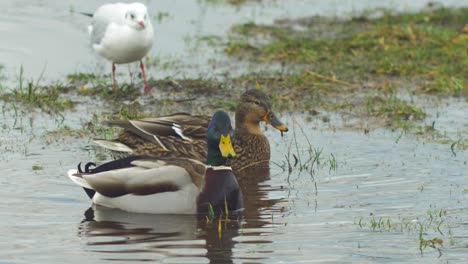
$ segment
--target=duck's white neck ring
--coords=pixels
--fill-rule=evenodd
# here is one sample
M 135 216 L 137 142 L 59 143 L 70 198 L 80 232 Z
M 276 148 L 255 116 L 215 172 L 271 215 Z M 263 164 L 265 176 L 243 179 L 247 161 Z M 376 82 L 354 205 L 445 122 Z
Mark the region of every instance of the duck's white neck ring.
M 207 169 L 210 168 L 214 170 L 231 170 L 232 172 L 232 168 L 228 166 L 215 166 L 207 165 Z

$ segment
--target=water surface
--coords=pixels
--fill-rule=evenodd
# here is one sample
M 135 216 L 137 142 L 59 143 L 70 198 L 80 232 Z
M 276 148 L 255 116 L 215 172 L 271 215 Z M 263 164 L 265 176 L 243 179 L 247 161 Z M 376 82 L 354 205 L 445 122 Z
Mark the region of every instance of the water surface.
M 96 153 L 88 139 L 68 137 L 50 139 L 44 137 L 45 127 L 54 127 L 55 121 L 48 121 L 48 115 L 35 115 L 33 123 L 25 116 L 15 121 L 10 118 L 10 112 L 6 112 L 1 121 L 8 127 L 3 130 L 1 144 L 5 151 L 0 155 L 1 215 L 0 260 L 4 263 L 83 263 L 134 262 L 157 260 L 166 263 L 218 263 L 303 263 L 420 263 L 437 262 L 462 263 L 468 260 L 467 248 L 468 198 L 466 189 L 468 152 L 462 150 L 454 155 L 446 144 L 424 143 L 410 136 L 391 132 L 383 129 L 366 134 L 354 131 L 333 131 L 328 124 L 317 121 L 309 123 L 295 117 L 294 121 L 283 115 L 293 129 L 282 138 L 277 131 L 267 130 L 273 153 L 271 170 L 245 172 L 250 178 L 241 182 L 245 196 L 246 210 L 242 217 L 222 223 L 222 232 L 218 233 L 218 224 L 191 216 L 155 215 L 133 214 L 101 207 L 92 207 L 84 192 L 66 178 L 65 172 L 81 161 L 95 160 Z M 309 141 L 313 149 L 322 151 L 321 164 L 301 173 L 295 166 L 289 174 L 285 156 L 288 150 L 303 160 L 307 158 Z M 421 254 L 417 222 L 426 223 L 430 212 L 438 212 L 443 209 L 446 213 L 438 231 L 439 217 L 423 234 L 427 240 L 437 237 L 445 242 L 439 250 L 426 247 Z M 371 214 L 396 224 L 394 228 L 373 230 L 370 226 Z M 79 125 L 75 120 L 84 115 L 86 111 L 66 113 L 71 126 Z M 333 153 L 339 167 L 331 170 L 328 162 Z M 296 147 L 294 137 L 300 142 L 300 147 Z M 32 169 L 39 164 L 41 169 Z
M 269 128 L 265 132 L 270 140 L 272 151 L 271 170 L 245 171 L 248 180 L 240 181 L 245 195 L 246 209 L 243 215 L 229 221 L 222 221 L 220 233 L 217 224 L 191 216 L 133 214 L 101 207 L 93 207 L 83 191 L 68 180 L 64 173 L 82 161 L 96 160 L 99 151 L 88 138 L 67 135 L 51 136 L 47 132 L 66 126 L 80 130 L 94 115 L 108 114 L 119 108 L 96 101 L 73 98 L 80 101 L 76 108 L 57 116 L 15 107 L 3 101 L 0 119 L 0 217 L 0 263 L 131 263 L 147 261 L 167 263 L 462 263 L 468 262 L 468 186 L 468 152 L 458 149 L 453 153 L 449 144 L 442 144 L 381 128 L 370 132 L 340 129 L 353 120 L 332 115 L 329 123 L 314 119 L 309 122 L 300 114 L 278 113 L 292 130 L 283 136 Z M 13 83 L 22 63 L 28 76 L 36 78 L 46 65 L 43 82 L 64 79 L 64 75 L 77 71 L 109 70 L 108 65 L 93 55 L 88 43 L 85 17 L 70 14 L 68 9 L 91 10 L 104 1 L 63 1 L 1 1 L 0 32 L 3 37 L 0 46 L 0 63 L 4 65 L 8 81 Z M 231 24 L 252 20 L 268 23 L 279 17 L 295 17 L 318 14 L 338 15 L 375 6 L 388 6 L 401 10 L 421 8 L 427 1 L 413 1 L 402 4 L 397 1 L 314 1 L 296 1 L 285 4 L 280 1 L 269 4 L 252 3 L 238 8 L 220 4 L 212 5 L 202 1 L 148 1 L 150 9 L 169 14 L 169 18 L 154 22 L 157 41 L 151 55 L 184 58 L 197 75 L 211 70 L 201 58 L 213 51 L 193 49 L 184 39 L 210 34 L 225 34 Z M 425 123 L 433 124 L 453 137 L 467 137 L 466 100 L 449 99 L 438 108 L 426 109 L 430 114 Z M 310 150 L 320 154 L 319 161 L 301 171 L 298 167 L 310 157 Z M 154 78 L 180 71 L 184 74 L 191 74 L 183 69 L 152 70 Z M 442 239 L 443 245 L 422 248 L 420 243 L 435 238 Z M 371 227 L 374 221 L 384 221 L 389 226 Z M 464 1 L 444 1 L 448 4 L 462 5 Z M 293 153 L 299 160 L 295 167 Z

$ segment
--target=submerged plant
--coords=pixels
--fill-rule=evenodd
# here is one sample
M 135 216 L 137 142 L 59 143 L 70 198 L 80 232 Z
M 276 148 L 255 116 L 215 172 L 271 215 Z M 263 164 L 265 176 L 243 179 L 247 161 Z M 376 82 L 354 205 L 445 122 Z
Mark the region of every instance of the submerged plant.
M 212 223 L 215 217 L 215 215 L 213 207 L 210 202 L 209 204 L 208 202 L 208 216 L 207 214 L 206 219 L 207 223 Z

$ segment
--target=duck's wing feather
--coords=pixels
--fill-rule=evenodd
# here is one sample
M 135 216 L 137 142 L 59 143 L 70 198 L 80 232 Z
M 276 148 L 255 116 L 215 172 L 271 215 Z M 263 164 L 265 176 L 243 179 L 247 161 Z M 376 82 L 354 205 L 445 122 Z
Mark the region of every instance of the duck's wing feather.
M 162 144 L 158 138 L 159 137 L 172 137 L 184 139 L 188 141 L 199 139 L 205 139 L 208 125 L 210 117 L 204 116 L 197 116 L 186 113 L 177 113 L 172 115 L 148 118 L 138 120 L 116 121 L 105 121 L 106 124 L 121 127 L 149 141 Z
M 188 113 L 177 113 L 169 115 L 155 118 L 142 119 L 151 121 L 154 119 L 161 122 L 166 122 L 173 125 L 172 129 L 176 134 L 182 138 L 186 137 L 194 139 L 201 139 L 205 140 L 207 131 L 207 128 L 211 118 L 210 116 L 197 115 L 193 115 Z M 168 136 L 174 136 L 171 132 Z
M 128 131 L 149 142 L 155 143 L 165 150 L 168 150 L 163 144 L 157 136 L 161 136 L 152 132 L 152 130 L 159 129 L 162 131 L 165 131 L 169 129 L 167 125 L 159 124 L 151 122 L 140 120 L 130 120 L 110 121 L 111 120 L 103 122 L 106 124 L 112 126 L 117 126 L 125 129 L 123 131 Z

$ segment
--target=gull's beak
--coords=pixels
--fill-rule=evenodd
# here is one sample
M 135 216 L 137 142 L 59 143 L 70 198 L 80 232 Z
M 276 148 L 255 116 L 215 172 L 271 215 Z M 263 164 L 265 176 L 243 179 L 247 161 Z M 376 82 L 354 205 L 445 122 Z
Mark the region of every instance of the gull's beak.
M 226 158 L 232 158 L 236 156 L 236 154 L 233 148 L 231 141 L 231 137 L 229 134 L 225 136 L 223 135 L 221 135 L 219 146 L 219 148 L 223 157 Z
M 269 124 L 282 132 L 286 132 L 288 131 L 288 127 L 279 120 L 274 113 L 269 110 L 268 110 L 267 114 L 263 117 L 263 121 Z
M 145 24 L 144 21 L 139 21 L 138 24 L 143 28 L 145 28 Z

